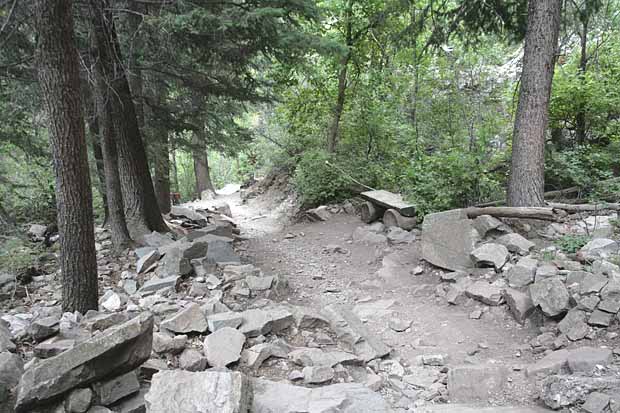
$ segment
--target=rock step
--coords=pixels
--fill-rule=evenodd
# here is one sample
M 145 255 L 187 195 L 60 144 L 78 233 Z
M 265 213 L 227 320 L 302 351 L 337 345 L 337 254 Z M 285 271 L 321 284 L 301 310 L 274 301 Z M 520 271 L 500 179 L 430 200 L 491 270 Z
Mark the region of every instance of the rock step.
M 446 405 L 438 405 L 426 407 L 422 409 L 421 413 L 542 413 L 549 412 L 552 410 L 536 407 L 485 407 L 456 404 L 448 404 Z

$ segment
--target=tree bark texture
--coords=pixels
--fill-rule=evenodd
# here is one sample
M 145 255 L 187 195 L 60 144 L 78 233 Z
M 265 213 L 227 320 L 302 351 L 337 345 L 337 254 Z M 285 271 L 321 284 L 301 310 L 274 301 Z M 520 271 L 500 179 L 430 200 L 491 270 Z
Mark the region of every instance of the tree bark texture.
M 526 36 L 518 107 L 514 126 L 511 171 L 508 189 L 508 205 L 513 206 L 544 206 L 544 157 L 545 135 L 548 124 L 548 110 L 555 63 L 560 24 L 561 0 L 529 0 Z
M 141 134 L 126 74 L 122 63 L 120 46 L 109 11 L 109 0 L 90 0 L 91 19 L 96 33 L 96 43 L 102 66 L 105 72 L 107 85 L 114 90 L 109 94 L 112 98 L 111 104 L 114 111 L 114 120 L 116 124 L 119 170 L 127 225 L 132 238 L 136 239 L 147 232 L 154 231 L 164 232 L 169 230 L 162 217 L 157 201 Z
M 93 220 L 91 184 L 88 165 L 83 112 L 81 103 L 78 54 L 75 46 L 71 0 L 37 0 L 35 4 L 38 35 L 38 75 L 44 106 L 49 119 L 49 131 L 54 162 L 60 243 L 60 266 L 62 274 L 62 311 L 78 311 L 83 314 L 90 310 L 98 310 L 98 283 Z
M 124 206 L 119 169 L 117 147 L 117 135 L 113 115 L 111 91 L 107 84 L 103 68 L 101 64 L 101 60 L 97 59 L 95 72 L 96 84 L 96 104 L 100 125 L 102 140 L 102 152 L 105 170 L 105 178 L 107 193 L 109 216 L 109 224 L 113 246 L 118 251 L 122 250 L 130 245 L 131 239 L 125 218 Z
M 202 136 L 196 136 L 195 143 L 196 146 L 193 151 L 194 170 L 196 183 L 195 190 L 196 194 L 195 195 L 197 199 L 201 199 L 203 191 L 208 191 L 215 195 L 215 189 L 210 176 L 210 170 L 208 160 L 208 154 L 206 144 L 206 139 Z
M 89 128 L 92 140 L 92 150 L 95 161 L 97 173 L 98 183 L 97 188 L 102 199 L 104 210 L 104 218 L 102 224 L 104 226 L 108 224 L 109 213 L 107 195 L 107 190 L 105 182 L 105 171 L 101 141 L 99 124 L 97 116 L 95 114 L 87 123 Z
M 153 146 L 152 146 L 154 157 L 154 182 L 156 195 L 160 210 L 165 214 L 169 213 L 171 208 L 170 166 L 170 148 L 168 136 L 164 135 L 153 142 Z

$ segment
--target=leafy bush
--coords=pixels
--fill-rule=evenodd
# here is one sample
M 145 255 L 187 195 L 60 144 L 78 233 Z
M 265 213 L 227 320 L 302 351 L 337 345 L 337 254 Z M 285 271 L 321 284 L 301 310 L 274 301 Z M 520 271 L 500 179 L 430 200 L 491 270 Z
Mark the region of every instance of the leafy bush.
M 590 241 L 590 237 L 583 235 L 566 235 L 558 240 L 557 244 L 560 249 L 565 253 L 574 254 Z
M 337 160 L 332 156 L 323 150 L 314 150 L 304 153 L 299 162 L 295 171 L 293 182 L 302 198 L 302 202 L 307 206 L 316 205 L 323 203 L 345 199 L 351 195 L 350 188 L 350 181 L 340 172 L 331 165 L 337 164 Z

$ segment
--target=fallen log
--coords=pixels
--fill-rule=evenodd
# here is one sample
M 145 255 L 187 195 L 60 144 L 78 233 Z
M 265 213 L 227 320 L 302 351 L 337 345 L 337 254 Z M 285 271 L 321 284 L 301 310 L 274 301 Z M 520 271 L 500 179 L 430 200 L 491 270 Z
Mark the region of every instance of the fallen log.
M 386 227 L 398 227 L 408 231 L 414 228 L 417 223 L 417 219 L 414 217 L 406 217 L 402 216 L 399 212 L 393 209 L 389 209 L 384 212 L 383 218 L 383 222 Z
M 487 207 L 483 208 L 471 207 L 464 210 L 469 218 L 475 218 L 482 215 L 488 215 L 500 218 L 539 219 L 537 220 L 556 221 L 562 216 L 566 215 L 551 207 Z
M 556 203 L 552 203 L 548 202 L 547 205 L 552 208 L 559 209 L 563 210 L 570 213 L 581 212 L 592 212 L 606 210 L 612 210 L 616 211 L 620 210 L 620 204 L 616 203 L 587 204 L 578 204 Z
M 361 220 L 365 223 L 369 224 L 377 220 L 383 216 L 385 209 L 378 206 L 370 202 L 365 202 L 360 206 L 360 210 Z
M 393 209 L 397 211 L 402 215 L 406 217 L 414 217 L 416 213 L 416 209 L 415 206 L 407 203 L 402 199 L 401 195 L 392 193 L 384 190 L 377 190 L 373 191 L 362 192 L 361 197 L 374 204 L 385 209 Z

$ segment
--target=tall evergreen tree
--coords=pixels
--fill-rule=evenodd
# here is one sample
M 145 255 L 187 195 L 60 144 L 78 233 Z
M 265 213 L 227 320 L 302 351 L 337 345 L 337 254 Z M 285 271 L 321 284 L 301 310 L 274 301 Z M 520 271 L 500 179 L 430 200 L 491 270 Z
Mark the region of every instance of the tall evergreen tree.
M 544 152 L 549 114 L 549 104 L 556 59 L 562 4 L 561 0 L 538 0 L 529 2 L 524 54 L 518 105 L 514 126 L 511 167 L 508 189 L 508 204 L 512 206 L 544 206 Z
M 78 56 L 75 44 L 71 0 L 36 0 L 36 17 L 38 32 L 38 75 L 45 108 L 49 118 L 49 130 L 54 162 L 60 243 L 60 265 L 62 274 L 63 310 L 71 312 L 76 311 L 83 313 L 98 309 L 98 283 L 93 221 L 91 183 L 88 167 L 84 120 L 80 95 L 80 85 Z

